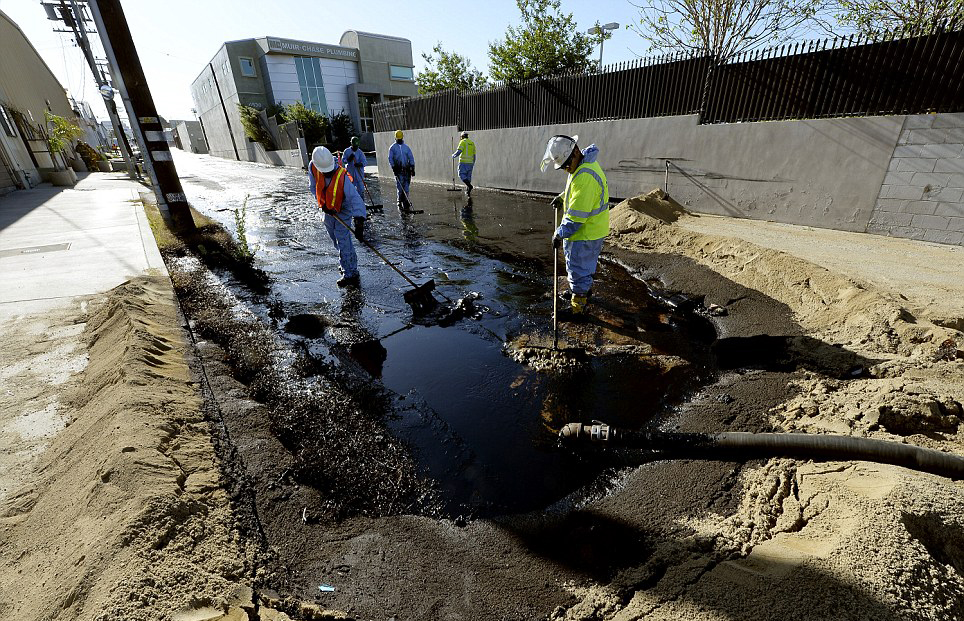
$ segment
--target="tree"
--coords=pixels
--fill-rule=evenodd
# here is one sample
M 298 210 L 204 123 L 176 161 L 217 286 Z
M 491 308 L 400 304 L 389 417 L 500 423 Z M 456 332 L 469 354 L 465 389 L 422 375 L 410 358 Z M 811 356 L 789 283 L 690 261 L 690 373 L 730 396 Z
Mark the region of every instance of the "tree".
M 312 109 L 306 107 L 300 102 L 296 102 L 285 107 L 284 112 L 285 119 L 298 122 L 304 136 L 307 148 L 311 150 L 316 146 L 326 144 L 330 125 L 328 117 Z
M 423 94 L 452 89 L 473 89 L 484 88 L 488 83 L 482 72 L 473 68 L 469 59 L 454 52 L 445 52 L 440 41 L 433 49 L 433 54 L 422 53 L 422 57 L 426 63 L 426 69 L 419 72 L 416 78 L 419 93 Z
M 340 113 L 332 113 L 329 119 L 329 127 L 331 134 L 331 144 L 334 149 L 343 150 L 350 146 L 350 142 L 351 138 L 355 132 L 355 128 L 351 116 L 345 113 L 343 109 Z
M 878 35 L 885 32 L 907 29 L 920 32 L 931 32 L 947 22 L 959 24 L 964 24 L 964 0 L 831 0 L 827 9 L 837 23 L 831 24 L 821 20 L 821 26 L 831 34 L 840 34 L 853 31 L 867 35 Z
M 710 54 L 721 64 L 739 53 L 790 38 L 801 25 L 813 18 L 821 0 L 646 0 L 640 5 L 629 2 L 639 10 L 638 21 L 629 27 L 650 44 L 652 48 L 662 51 L 684 51 L 699 55 Z
M 508 26 L 504 40 L 489 43 L 488 51 L 490 63 L 489 72 L 494 80 L 519 81 L 541 76 L 548 76 L 570 71 L 585 71 L 595 64 L 590 58 L 594 47 L 594 39 L 579 31 L 572 14 L 562 14 L 559 0 L 516 0 L 522 19 L 522 24 L 518 27 Z

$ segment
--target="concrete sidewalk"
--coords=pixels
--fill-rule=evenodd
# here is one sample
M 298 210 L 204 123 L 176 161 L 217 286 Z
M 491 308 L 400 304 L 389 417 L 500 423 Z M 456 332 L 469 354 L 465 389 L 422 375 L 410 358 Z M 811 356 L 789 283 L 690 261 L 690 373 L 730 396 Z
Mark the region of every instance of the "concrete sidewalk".
M 53 187 L 45 184 L 34 189 L 14 192 L 0 198 L 0 321 L 58 306 L 75 297 L 103 292 L 151 268 L 166 270 L 138 197 L 144 186 L 130 180 L 122 173 L 86 173 L 74 188 Z

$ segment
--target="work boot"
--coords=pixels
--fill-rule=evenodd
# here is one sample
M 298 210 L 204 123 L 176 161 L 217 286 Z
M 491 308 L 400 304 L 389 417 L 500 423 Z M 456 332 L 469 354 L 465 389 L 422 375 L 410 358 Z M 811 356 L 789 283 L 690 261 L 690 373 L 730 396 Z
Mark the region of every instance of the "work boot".
M 336 285 L 343 288 L 350 287 L 360 287 L 360 276 L 361 275 L 357 274 L 351 277 L 345 276 L 336 281 Z
M 559 299 L 567 304 L 571 304 L 572 296 L 571 290 L 567 290 L 559 294 Z M 588 300 L 592 298 L 592 290 L 591 287 L 584 297 Z
M 364 240 L 365 217 L 354 217 L 353 220 L 355 237 L 359 240 Z
M 557 318 L 562 321 L 578 322 L 584 320 L 587 316 L 586 308 L 589 300 L 585 297 L 575 296 L 570 304 L 559 309 L 557 313 Z

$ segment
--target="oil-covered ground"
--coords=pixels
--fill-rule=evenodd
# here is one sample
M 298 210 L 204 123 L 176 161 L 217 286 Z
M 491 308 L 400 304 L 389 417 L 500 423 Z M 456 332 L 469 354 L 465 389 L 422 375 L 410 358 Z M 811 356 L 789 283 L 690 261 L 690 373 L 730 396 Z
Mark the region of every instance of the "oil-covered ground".
M 434 278 L 440 309 L 427 315 L 415 315 L 402 296 L 411 287 L 368 249 L 356 242 L 362 280 L 360 290 L 341 290 L 333 283 L 339 276 L 337 258 L 299 171 L 289 170 L 264 183 L 228 178 L 206 169 L 184 177 L 196 208 L 236 231 L 237 199 L 222 190 L 242 183 L 246 194 L 245 237 L 270 281 L 269 292 L 253 291 L 223 273 L 223 281 L 242 307 L 275 328 L 276 335 L 320 361 L 362 376 L 386 391 L 386 419 L 392 432 L 409 445 L 424 472 L 437 486 L 444 516 L 488 516 L 542 509 L 593 480 L 603 468 L 558 447 L 555 435 L 566 422 L 600 419 L 622 426 L 638 427 L 710 378 L 709 346 L 715 334 L 706 318 L 652 297 L 650 287 L 613 262 L 604 262 L 594 293 L 599 301 L 593 319 L 575 331 L 563 324 L 562 348 L 607 345 L 606 355 L 593 356 L 563 372 L 545 373 L 506 354 L 506 344 L 519 336 L 550 345 L 552 211 L 542 198 L 478 190 L 472 200 L 437 186 L 417 186 L 411 198 L 422 213 L 407 215 L 396 210 L 392 186 L 370 177 L 371 198 L 386 207 L 371 211 L 366 232 L 371 243 L 419 284 Z M 450 317 L 451 300 L 472 299 L 468 312 Z
M 479 296 L 464 317 L 437 314 L 416 320 L 402 300 L 405 283 L 360 246 L 361 291 L 337 289 L 337 261 L 298 172 L 180 155 L 178 167 L 195 208 L 235 230 L 235 210 L 248 198 L 244 229 L 268 285 L 252 287 L 221 271 L 202 274 L 190 260 L 174 265 L 174 280 L 196 332 L 211 415 L 221 422 L 219 441 L 233 496 L 269 553 L 255 586 L 367 619 L 886 619 L 954 616 L 962 601 L 957 548 L 941 551 L 934 533 L 957 524 L 956 490 L 907 475 L 901 469 L 775 460 L 745 464 L 656 460 L 657 456 L 559 447 L 554 434 L 565 422 L 600 419 L 613 424 L 690 431 L 826 430 L 893 439 L 893 433 L 929 446 L 953 436 L 954 395 L 935 396 L 939 427 L 915 427 L 916 407 L 928 411 L 934 379 L 954 375 L 949 367 L 923 367 L 938 332 L 909 321 L 893 302 L 802 262 L 726 240 L 688 235 L 657 220 L 620 221 L 603 264 L 589 322 L 562 325 L 559 344 L 567 351 L 585 349 L 589 363 L 539 372 L 506 343 L 543 346 L 550 342 L 552 212 L 541 199 L 478 190 L 470 209 L 460 193 L 415 183 L 412 200 L 423 213 L 403 216 L 395 210 L 388 183 L 372 193 L 386 208 L 369 219 L 370 240 L 418 282 L 436 280 L 439 300 Z M 932 598 L 919 586 L 933 578 L 946 586 Z

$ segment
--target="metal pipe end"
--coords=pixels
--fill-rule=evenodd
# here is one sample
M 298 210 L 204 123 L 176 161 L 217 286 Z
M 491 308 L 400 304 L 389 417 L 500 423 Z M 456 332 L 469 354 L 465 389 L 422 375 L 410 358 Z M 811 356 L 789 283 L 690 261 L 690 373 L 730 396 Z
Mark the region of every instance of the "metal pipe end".
M 559 437 L 564 440 L 577 439 L 582 435 L 584 425 L 581 423 L 570 423 L 563 426 L 559 433 Z

